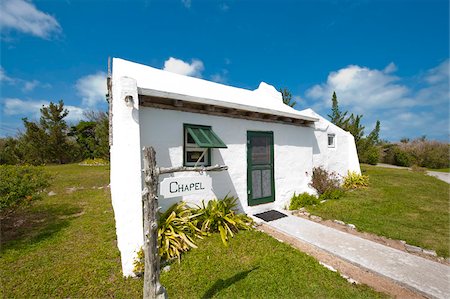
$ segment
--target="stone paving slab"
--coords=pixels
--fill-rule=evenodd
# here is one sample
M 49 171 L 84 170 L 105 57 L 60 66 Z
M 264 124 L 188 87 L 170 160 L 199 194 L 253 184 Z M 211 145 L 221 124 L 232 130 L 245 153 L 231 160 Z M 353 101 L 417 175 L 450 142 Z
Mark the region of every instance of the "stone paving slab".
M 438 179 L 443 181 L 449 184 L 450 184 L 450 173 L 439 172 L 433 171 L 427 171 L 427 174 L 434 177 L 438 178 Z
M 435 262 L 392 248 L 334 229 L 315 222 L 291 215 L 287 217 L 265 223 L 278 230 L 298 239 L 311 244 L 341 258 L 376 273 L 392 279 L 397 282 L 409 288 L 417 291 L 428 297 L 435 298 L 450 298 L 450 267 L 439 263 Z

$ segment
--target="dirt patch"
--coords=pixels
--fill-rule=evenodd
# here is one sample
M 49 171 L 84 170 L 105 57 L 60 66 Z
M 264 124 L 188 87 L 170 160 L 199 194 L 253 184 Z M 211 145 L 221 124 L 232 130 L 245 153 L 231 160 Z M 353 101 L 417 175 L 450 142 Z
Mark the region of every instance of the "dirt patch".
M 69 187 L 67 188 L 66 189 L 66 193 L 68 193 L 69 194 L 74 192 L 80 190 L 84 189 L 84 187 Z
M 292 215 L 317 222 L 319 223 L 353 235 L 393 248 L 424 258 L 447 265 L 450 265 L 450 261 L 442 257 L 434 256 L 420 252 L 421 253 L 412 252 L 407 250 L 405 241 L 391 239 L 383 236 L 379 236 L 374 234 L 359 231 L 356 229 L 350 228 L 347 224 L 343 224 L 337 223 L 331 220 L 324 220 L 319 217 L 305 213 L 301 211 L 293 211 Z
M 69 215 L 63 215 L 58 217 L 59 219 L 63 219 L 76 218 L 81 216 L 86 213 L 83 211 L 81 211 L 81 212 Z
M 310 244 L 301 241 L 278 231 L 262 223 L 257 229 L 266 233 L 277 239 L 286 243 L 315 258 L 320 262 L 335 269 L 344 277 L 349 281 L 355 281 L 358 283 L 366 284 L 379 292 L 385 293 L 396 298 L 426 298 L 424 296 L 402 286 L 392 280 L 369 271 L 339 258 Z

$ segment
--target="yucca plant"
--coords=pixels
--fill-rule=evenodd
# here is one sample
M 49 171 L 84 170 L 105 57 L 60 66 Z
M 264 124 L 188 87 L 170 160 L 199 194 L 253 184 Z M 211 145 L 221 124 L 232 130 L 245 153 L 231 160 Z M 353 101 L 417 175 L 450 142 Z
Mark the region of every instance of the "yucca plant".
M 343 187 L 347 189 L 355 189 L 363 187 L 367 187 L 369 183 L 369 177 L 365 175 L 359 174 L 356 172 L 352 171 L 348 171 L 347 175 L 344 179 Z
M 187 251 L 191 248 L 198 248 L 194 242 L 195 237 L 201 238 L 204 234 L 197 226 L 197 215 L 193 214 L 193 209 L 187 207 L 185 202 L 180 202 L 173 205 L 165 212 L 159 214 L 158 225 L 158 252 L 162 259 L 169 260 L 176 257 L 180 260 L 181 253 Z
M 208 233 L 219 232 L 223 243 L 226 247 L 229 237 L 234 237 L 234 234 L 241 230 L 247 230 L 252 228 L 253 220 L 244 214 L 239 214 L 235 212 L 237 198 L 228 195 L 221 200 L 216 200 L 218 199 L 210 200 L 206 205 L 204 201 L 202 201 L 202 205 L 192 213 L 198 215 L 198 226 L 203 232 Z

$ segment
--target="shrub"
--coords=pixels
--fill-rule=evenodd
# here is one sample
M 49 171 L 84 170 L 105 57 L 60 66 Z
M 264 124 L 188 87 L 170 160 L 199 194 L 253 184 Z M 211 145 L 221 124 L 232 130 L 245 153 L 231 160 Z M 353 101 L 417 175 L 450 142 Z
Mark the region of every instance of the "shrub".
M 380 148 L 376 145 L 378 141 L 378 137 L 374 136 L 370 137 L 368 137 L 360 139 L 356 144 L 357 148 L 358 156 L 361 163 L 365 163 L 373 165 L 375 165 L 379 162 L 380 156 Z
M 109 161 L 106 160 L 101 158 L 95 158 L 91 159 L 86 159 L 79 163 L 79 165 L 84 166 L 100 166 L 109 165 Z
M 355 189 L 368 186 L 369 178 L 369 177 L 365 175 L 359 174 L 356 172 L 352 171 L 348 171 L 347 175 L 344 179 L 343 187 L 347 189 Z
M 394 163 L 394 148 L 398 146 L 397 145 L 389 143 L 388 143 L 381 145 L 381 161 L 382 163 L 391 164 L 393 165 Z
M 411 166 L 413 158 L 410 154 L 403 150 L 399 148 L 395 148 L 394 151 L 394 165 L 407 167 Z
M 51 177 L 41 168 L 33 166 L 20 166 L 0 165 L 0 214 L 6 214 L 12 211 L 19 206 L 31 203 L 32 201 L 40 199 L 42 191 L 49 186 Z
M 187 251 L 191 248 L 198 248 L 194 242 L 194 237 L 202 237 L 204 234 L 197 227 L 197 219 L 198 215 L 193 214 L 193 209 L 186 207 L 186 202 L 178 202 L 171 206 L 167 211 L 159 214 L 158 225 L 158 252 L 161 258 L 168 260 L 176 257 L 180 260 L 181 253 Z
M 339 189 L 340 187 L 340 181 L 337 174 L 333 172 L 330 172 L 325 169 L 321 167 L 314 167 L 313 170 L 311 183 L 309 184 L 312 188 L 316 189 L 319 195 L 319 196 L 326 192 L 328 190 Z
M 236 233 L 240 230 L 247 230 L 252 228 L 253 224 L 253 220 L 244 214 L 239 214 L 235 212 L 237 198 L 228 196 L 221 200 L 211 200 L 206 204 L 202 200 L 202 205 L 192 212 L 197 215 L 198 215 L 196 219 L 198 220 L 197 227 L 201 229 L 202 232 L 208 233 L 219 232 L 223 243 L 227 246 L 228 237 L 234 237 L 234 233 Z
M 379 162 L 380 156 L 379 150 L 378 147 L 374 146 L 369 146 L 371 147 L 366 148 L 364 152 L 360 153 L 360 159 L 362 163 L 366 163 L 371 165 L 375 165 Z
M 403 143 L 398 146 L 401 150 L 407 153 L 410 157 L 410 162 L 409 166 L 413 164 L 416 164 L 421 167 L 432 168 L 446 168 L 450 167 L 449 150 L 449 144 L 447 143 L 435 141 L 430 141 L 423 138 L 419 138 L 407 143 Z
M 144 274 L 145 266 L 145 256 L 143 248 L 141 247 L 133 261 L 133 273 L 137 276 L 139 277 L 143 275 Z
M 325 191 L 324 193 L 319 196 L 319 200 L 336 200 L 342 197 L 345 193 L 346 192 L 342 189 L 340 188 L 338 189 L 333 189 Z
M 305 192 L 298 195 L 294 194 L 290 201 L 289 210 L 297 210 L 300 208 L 305 206 L 318 204 L 320 201 L 316 196 Z

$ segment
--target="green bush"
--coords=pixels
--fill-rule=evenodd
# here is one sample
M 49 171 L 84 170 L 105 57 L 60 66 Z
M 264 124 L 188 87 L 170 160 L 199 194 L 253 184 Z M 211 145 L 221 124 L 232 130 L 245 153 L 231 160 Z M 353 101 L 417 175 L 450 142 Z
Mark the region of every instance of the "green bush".
M 40 199 L 42 191 L 50 185 L 51 176 L 41 168 L 33 166 L 20 166 L 0 165 L 0 214 L 5 214 L 12 211 L 19 206 L 31 203 L 32 201 Z
M 202 200 L 202 205 L 193 211 L 196 216 L 196 220 L 198 221 L 197 226 L 203 232 L 208 233 L 219 232 L 223 243 L 226 247 L 228 239 L 240 230 L 247 230 L 253 228 L 253 220 L 244 214 L 239 214 L 235 211 L 237 198 L 227 196 L 221 200 L 211 200 L 206 204 Z
M 376 165 L 379 161 L 380 157 L 380 153 L 378 147 L 374 146 L 370 146 L 363 151 L 365 152 L 360 153 L 360 160 L 362 163 L 366 163 L 372 165 Z
M 339 188 L 340 189 L 333 189 L 325 191 L 324 193 L 319 196 L 319 200 L 336 200 L 342 197 L 345 193 L 345 191 L 344 190 Z
M 319 203 L 320 199 L 315 196 L 305 192 L 298 195 L 294 194 L 290 201 L 289 210 L 297 210 L 303 207 L 310 205 L 314 205 Z
M 314 167 L 313 170 L 311 183 L 309 184 L 312 188 L 316 189 L 319 195 L 319 196 L 329 190 L 338 189 L 340 189 L 340 181 L 337 174 L 334 172 L 328 171 L 322 167 Z
M 394 151 L 394 165 L 408 167 L 412 165 L 413 161 L 413 157 L 408 153 L 399 148 L 395 148 Z
M 384 153 L 383 158 L 383 162 L 385 163 L 408 167 L 415 165 L 422 167 L 439 169 L 442 168 L 450 168 L 449 144 L 447 143 L 435 141 L 429 141 L 423 137 L 410 141 L 406 138 L 403 142 L 398 144 L 389 144 L 383 146 Z
M 347 175 L 344 179 L 343 187 L 347 189 L 355 189 L 363 187 L 367 187 L 369 182 L 369 177 L 365 175 L 359 174 L 356 172 L 352 171 L 348 171 Z

